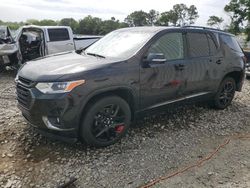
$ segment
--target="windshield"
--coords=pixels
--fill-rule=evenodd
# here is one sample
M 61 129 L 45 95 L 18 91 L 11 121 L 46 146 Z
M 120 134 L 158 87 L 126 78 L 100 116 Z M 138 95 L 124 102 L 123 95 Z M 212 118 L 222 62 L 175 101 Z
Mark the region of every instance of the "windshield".
M 117 30 L 110 33 L 92 45 L 86 50 L 86 54 L 94 54 L 105 57 L 124 58 L 128 58 L 135 54 L 145 43 L 145 42 L 149 40 L 152 34 L 153 33 L 148 33 L 140 31 Z

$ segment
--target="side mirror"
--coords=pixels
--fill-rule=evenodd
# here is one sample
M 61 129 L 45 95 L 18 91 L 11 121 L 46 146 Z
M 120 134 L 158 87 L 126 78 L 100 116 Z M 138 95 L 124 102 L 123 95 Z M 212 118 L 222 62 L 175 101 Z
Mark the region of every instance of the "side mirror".
M 159 64 L 164 64 L 166 61 L 165 55 L 162 53 L 149 53 L 147 57 L 145 58 L 145 62 L 146 61 L 148 65 Z

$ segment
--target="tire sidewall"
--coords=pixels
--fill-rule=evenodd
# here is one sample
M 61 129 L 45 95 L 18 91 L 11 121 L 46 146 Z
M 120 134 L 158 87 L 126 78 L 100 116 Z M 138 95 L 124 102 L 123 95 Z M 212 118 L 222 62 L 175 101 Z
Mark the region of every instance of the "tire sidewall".
M 220 109 L 224 109 L 228 107 L 231 103 L 234 97 L 236 89 L 236 84 L 234 79 L 230 77 L 226 77 L 221 83 L 217 92 L 215 96 L 214 103 L 216 108 Z M 219 101 L 219 97 L 222 91 L 225 84 L 226 83 L 228 82 L 231 82 L 232 83 L 234 88 L 232 100 L 231 98 L 230 102 L 226 105 L 221 105 L 221 103 Z
M 92 103 L 88 106 L 82 122 L 80 130 L 80 134 L 83 140 L 88 144 L 97 147 L 102 147 L 107 146 L 113 144 L 122 138 L 127 132 L 130 124 L 131 118 L 131 111 L 129 106 L 127 102 L 123 99 L 117 96 L 107 96 L 109 97 L 104 97 L 99 99 Z M 93 135 L 91 131 L 93 125 L 94 117 L 99 110 L 110 104 L 116 104 L 120 106 L 123 110 L 125 114 L 125 127 L 123 132 L 119 134 L 120 135 L 113 140 L 108 142 L 102 142 L 96 139 L 94 135 Z

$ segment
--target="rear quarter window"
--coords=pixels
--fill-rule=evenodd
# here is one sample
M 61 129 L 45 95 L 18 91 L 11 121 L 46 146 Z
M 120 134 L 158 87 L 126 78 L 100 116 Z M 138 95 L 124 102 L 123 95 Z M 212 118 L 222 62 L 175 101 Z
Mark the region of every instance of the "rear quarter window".
M 69 33 L 67 29 L 65 28 L 56 28 L 54 29 L 48 29 L 48 32 L 49 38 L 51 42 L 56 41 L 61 41 L 70 40 Z
M 236 40 L 235 37 L 228 35 L 221 34 L 220 36 L 223 44 L 224 45 L 231 49 L 232 50 L 237 52 L 241 52 L 242 54 L 242 50 L 240 46 Z

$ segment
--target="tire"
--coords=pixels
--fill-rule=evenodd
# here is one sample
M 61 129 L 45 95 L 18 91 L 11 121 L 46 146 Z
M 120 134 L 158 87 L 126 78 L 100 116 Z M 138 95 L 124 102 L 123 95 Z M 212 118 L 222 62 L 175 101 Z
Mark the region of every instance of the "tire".
M 236 89 L 236 84 L 234 79 L 230 77 L 226 77 L 221 83 L 217 92 L 214 98 L 213 102 L 213 106 L 217 109 L 224 109 L 228 107 L 231 103 L 234 97 Z
M 129 127 L 131 120 L 131 111 L 129 106 L 127 102 L 123 99 L 117 96 L 108 96 L 100 98 L 89 104 L 87 108 L 86 113 L 83 119 L 80 130 L 80 135 L 83 140 L 89 145 L 97 147 L 102 147 L 114 144 L 122 138 L 126 133 Z
M 246 79 L 250 80 L 250 76 L 246 76 Z

